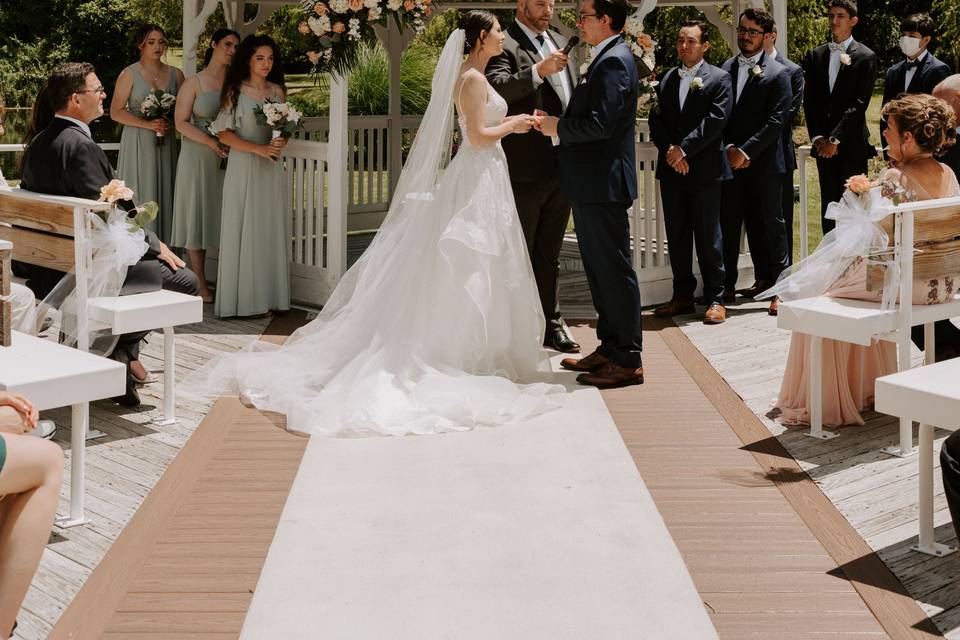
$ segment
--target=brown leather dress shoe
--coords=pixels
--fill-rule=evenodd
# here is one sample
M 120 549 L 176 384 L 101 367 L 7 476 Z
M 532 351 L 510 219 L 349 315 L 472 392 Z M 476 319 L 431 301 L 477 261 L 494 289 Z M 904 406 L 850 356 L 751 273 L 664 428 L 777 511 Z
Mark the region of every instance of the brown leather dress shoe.
M 654 310 L 655 317 L 671 317 L 677 315 L 695 313 L 695 307 L 693 301 L 679 301 L 674 299 Z
M 577 383 L 593 386 L 602 389 L 608 389 L 643 384 L 644 380 L 644 372 L 642 367 L 638 368 L 621 367 L 609 361 L 594 373 L 585 373 L 577 376 Z
M 736 290 L 736 294 L 749 298 L 752 298 L 769 288 L 770 285 L 762 281 L 755 281 L 751 287 L 743 289 Z
M 768 314 L 772 316 L 777 316 L 778 314 L 779 297 L 775 296 L 771 301 L 770 305 L 768 309 Z
M 726 312 L 725 308 L 722 304 L 714 302 L 710 306 L 705 313 L 703 322 L 706 324 L 718 324 L 723 323 L 726 319 Z
M 565 358 L 561 360 L 561 367 L 568 370 L 580 372 L 589 372 L 596 371 L 609 362 L 609 359 L 595 351 L 589 355 L 580 359 L 574 358 Z

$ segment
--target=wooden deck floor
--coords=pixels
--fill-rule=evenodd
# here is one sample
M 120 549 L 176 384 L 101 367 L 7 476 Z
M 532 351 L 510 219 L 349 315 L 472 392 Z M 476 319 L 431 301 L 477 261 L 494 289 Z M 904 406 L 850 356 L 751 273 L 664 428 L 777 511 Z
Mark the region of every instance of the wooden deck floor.
M 651 373 L 645 386 L 604 393 L 614 419 L 675 540 L 722 638 L 884 638 L 940 637 L 925 615 L 814 485 L 675 327 L 648 321 L 644 361 Z M 279 430 L 271 418 L 242 408 L 235 401 L 220 400 L 61 618 L 51 638 L 148 638 L 236 638 L 303 445 L 303 440 Z M 592 330 L 577 326 L 575 335 L 589 348 Z

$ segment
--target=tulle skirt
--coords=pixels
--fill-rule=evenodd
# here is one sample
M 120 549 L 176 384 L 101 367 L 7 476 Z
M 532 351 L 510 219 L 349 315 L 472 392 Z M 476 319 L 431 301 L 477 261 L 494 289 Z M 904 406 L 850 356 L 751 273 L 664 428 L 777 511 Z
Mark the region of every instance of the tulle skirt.
M 212 389 L 245 394 L 258 408 L 286 414 L 288 429 L 315 434 L 393 435 L 438 433 L 521 421 L 557 407 L 563 387 L 552 384 L 548 356 L 542 348 L 544 320 L 509 181 L 505 157 L 499 145 L 478 149 L 467 144 L 460 149 L 431 193 L 397 194 L 389 215 L 367 251 L 345 275 L 318 318 L 294 333 L 282 348 L 258 342 L 247 352 L 220 357 L 204 372 Z

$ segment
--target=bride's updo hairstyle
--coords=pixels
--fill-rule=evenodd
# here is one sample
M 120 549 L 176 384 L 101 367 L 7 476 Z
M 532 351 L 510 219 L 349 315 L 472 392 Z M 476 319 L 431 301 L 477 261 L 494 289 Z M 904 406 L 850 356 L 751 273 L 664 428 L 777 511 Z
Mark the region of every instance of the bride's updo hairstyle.
M 901 133 L 910 132 L 914 137 L 919 148 L 925 152 L 934 153 L 941 153 L 954 144 L 957 138 L 956 125 L 956 115 L 950 105 L 943 100 L 926 94 L 903 95 L 887 103 L 882 109 L 881 117 L 885 119 L 892 118 Z
M 468 54 L 474 49 L 483 45 L 483 37 L 489 33 L 492 29 L 497 20 L 496 16 L 488 11 L 480 10 L 471 10 L 463 16 L 458 27 L 463 29 L 465 33 L 464 54 Z

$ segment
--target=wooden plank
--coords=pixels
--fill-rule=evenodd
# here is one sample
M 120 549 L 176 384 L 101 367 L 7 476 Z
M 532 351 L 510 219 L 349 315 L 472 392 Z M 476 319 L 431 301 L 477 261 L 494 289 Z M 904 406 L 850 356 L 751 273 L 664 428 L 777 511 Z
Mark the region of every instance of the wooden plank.
M 13 259 L 30 264 L 42 266 L 65 272 L 73 271 L 74 265 L 74 244 L 72 238 L 37 232 L 22 228 L 16 228 L 0 226 L 0 239 L 7 240 L 13 243 Z
M 29 200 L 12 196 L 6 193 L 0 193 L 0 221 L 7 224 L 72 237 L 74 232 L 73 207 L 64 204 L 44 202 Z

